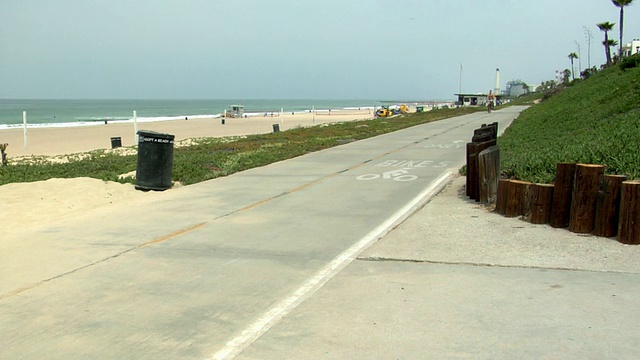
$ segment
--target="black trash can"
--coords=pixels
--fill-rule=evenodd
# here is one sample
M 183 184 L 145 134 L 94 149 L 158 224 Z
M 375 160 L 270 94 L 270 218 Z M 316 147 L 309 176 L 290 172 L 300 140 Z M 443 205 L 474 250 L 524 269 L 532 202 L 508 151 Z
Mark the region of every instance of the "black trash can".
M 151 131 L 142 130 L 137 132 L 138 136 L 138 153 L 136 175 L 136 184 L 135 188 L 141 190 L 151 190 L 162 191 L 171 188 L 172 184 L 173 150 L 175 135 L 160 133 Z
M 279 124 L 273 124 L 273 132 L 278 132 L 280 131 Z
M 122 147 L 121 137 L 111 137 L 111 145 L 112 149 L 113 149 L 117 148 Z

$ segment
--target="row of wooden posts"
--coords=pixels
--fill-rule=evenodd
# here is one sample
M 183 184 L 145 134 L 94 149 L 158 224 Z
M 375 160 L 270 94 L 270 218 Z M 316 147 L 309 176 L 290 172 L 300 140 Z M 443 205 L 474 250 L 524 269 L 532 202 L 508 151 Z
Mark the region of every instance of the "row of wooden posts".
M 466 194 L 472 199 L 485 204 L 495 204 L 495 212 L 508 217 L 523 217 L 534 224 L 548 224 L 555 228 L 566 228 L 574 233 L 589 234 L 604 237 L 617 237 L 618 241 L 627 244 L 640 244 L 640 181 L 636 180 L 629 181 L 625 175 L 605 175 L 605 166 L 593 164 L 557 163 L 556 176 L 553 184 L 539 184 L 516 180 L 500 179 L 500 163 L 499 148 L 496 144 L 497 132 L 497 124 L 493 123 L 475 130 L 472 142 L 467 144 L 467 171 Z

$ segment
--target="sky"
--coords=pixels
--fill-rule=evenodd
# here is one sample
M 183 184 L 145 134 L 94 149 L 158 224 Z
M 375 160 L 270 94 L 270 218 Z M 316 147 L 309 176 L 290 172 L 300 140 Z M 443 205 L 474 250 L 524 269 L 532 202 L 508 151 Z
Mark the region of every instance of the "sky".
M 414 100 L 453 99 L 456 92 L 485 92 L 495 87 L 496 67 L 501 69 L 501 89 L 510 80 L 520 79 L 531 85 L 553 79 L 556 71 L 571 67 L 567 54 L 575 52 L 581 56 L 575 67 L 598 66 L 604 62 L 603 34 L 594 24 L 606 21 L 617 23 L 610 36 L 617 40 L 619 10 L 608 0 L 288 0 L 0 0 L 0 98 L 65 99 L 345 99 Z M 640 37 L 640 0 L 625 8 L 624 42 Z M 590 51 L 587 30 L 591 31 Z

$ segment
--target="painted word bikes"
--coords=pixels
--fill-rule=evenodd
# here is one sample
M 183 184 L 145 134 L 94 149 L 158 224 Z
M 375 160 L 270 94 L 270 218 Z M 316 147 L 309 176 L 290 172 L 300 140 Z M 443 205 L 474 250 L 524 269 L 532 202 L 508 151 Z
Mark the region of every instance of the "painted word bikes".
M 418 176 L 409 173 L 412 169 L 432 167 L 437 168 L 443 168 L 449 165 L 448 161 L 437 162 L 432 160 L 421 160 L 417 161 L 411 160 L 387 160 L 374 166 L 379 167 L 392 168 L 388 171 L 385 171 L 381 173 L 365 174 L 356 177 L 357 180 L 365 181 L 378 179 L 385 180 L 392 180 L 401 182 L 417 180 Z
M 383 162 L 375 165 L 379 167 L 388 167 L 411 168 L 425 168 L 430 167 L 439 168 L 443 168 L 448 166 L 450 162 L 446 161 L 436 162 L 432 160 L 420 160 L 416 161 L 412 160 L 387 160 Z
M 447 144 L 429 144 L 424 146 L 424 148 L 429 149 L 452 149 L 465 148 L 466 146 L 466 142 L 462 140 L 456 140 L 451 143 Z

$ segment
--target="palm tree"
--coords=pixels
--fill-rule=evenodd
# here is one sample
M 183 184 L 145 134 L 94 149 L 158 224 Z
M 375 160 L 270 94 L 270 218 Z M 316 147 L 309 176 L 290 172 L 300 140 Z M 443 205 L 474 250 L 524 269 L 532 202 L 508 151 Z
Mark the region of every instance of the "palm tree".
M 602 23 L 596 24 L 599 29 L 604 32 L 604 39 L 603 43 L 605 47 L 605 53 L 606 57 L 607 65 L 611 65 L 611 57 L 610 46 L 612 45 L 606 45 L 609 44 L 608 32 L 611 31 L 615 23 L 605 22 Z
M 608 56 L 607 61 L 608 61 L 607 64 L 610 64 L 611 59 L 610 52 L 610 47 L 614 47 L 618 45 L 618 41 L 617 41 L 613 39 L 607 39 L 601 43 L 605 46 L 605 50 Z
M 634 1 L 632 0 L 612 0 L 612 2 L 615 6 L 620 8 L 619 30 L 619 57 L 622 58 L 623 33 L 624 6 L 625 7 L 629 5 Z
M 574 79 L 575 81 L 574 68 L 574 59 L 577 59 L 578 57 L 578 55 L 574 52 L 570 53 L 568 56 L 569 60 L 570 58 L 571 66 L 571 73 L 572 79 Z
M 570 75 L 571 75 L 572 71 L 568 70 L 570 69 L 566 69 L 562 72 L 563 78 L 563 84 L 568 84 Z

